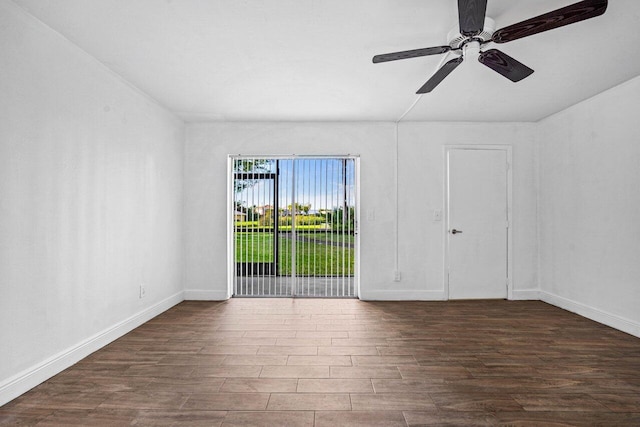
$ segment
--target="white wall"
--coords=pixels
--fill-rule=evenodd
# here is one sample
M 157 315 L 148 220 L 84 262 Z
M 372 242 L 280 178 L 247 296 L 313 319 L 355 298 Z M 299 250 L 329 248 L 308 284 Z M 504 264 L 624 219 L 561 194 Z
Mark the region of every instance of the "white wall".
M 403 287 L 442 292 L 444 279 L 443 255 L 444 245 L 444 221 L 438 222 L 432 220 L 433 209 L 443 209 L 444 197 L 444 145 L 512 145 L 513 199 L 512 231 L 513 235 L 513 299 L 536 299 L 538 286 L 537 279 L 537 227 L 533 132 L 535 125 L 518 123 L 511 124 L 497 123 L 415 123 L 401 123 L 399 135 L 400 147 L 399 155 L 400 171 L 400 269 L 406 282 Z
M 640 121 L 637 114 L 640 109 L 640 77 L 630 81 L 542 121 L 537 132 L 537 142 L 539 146 L 540 254 L 541 272 L 540 281 L 542 299 L 640 337 Z
M 182 181 L 184 126 L 182 122 L 130 87 L 88 55 L 8 1 L 0 1 L 0 405 L 160 311 L 182 300 Z M 138 299 L 139 284 L 146 283 L 146 298 Z
M 361 294 L 363 299 L 443 299 L 443 222 L 432 222 L 429 210 L 443 207 L 443 146 L 447 144 L 512 144 L 514 153 L 514 286 L 516 298 L 537 298 L 536 202 L 534 172 L 534 154 L 532 124 L 437 124 L 401 123 L 399 127 L 399 171 L 400 229 L 399 238 L 401 282 L 394 282 L 396 211 L 395 203 L 396 187 L 395 163 L 396 155 L 396 131 L 394 123 L 211 123 L 188 125 L 185 160 L 185 298 L 221 299 L 226 297 L 227 275 L 226 213 L 227 183 L 226 159 L 228 154 L 267 155 L 298 154 L 356 154 L 361 156 Z M 375 209 L 375 221 L 367 221 L 366 210 Z
M 185 158 L 185 298 L 223 299 L 227 293 L 227 155 L 233 154 L 273 155 L 300 154 L 361 154 L 361 180 L 370 184 L 361 188 L 362 209 L 376 209 L 376 222 L 361 222 L 362 238 L 362 282 L 378 288 L 386 286 L 393 277 L 394 261 L 394 206 L 388 201 L 394 191 L 394 142 L 395 128 L 393 124 L 251 123 L 188 124 Z

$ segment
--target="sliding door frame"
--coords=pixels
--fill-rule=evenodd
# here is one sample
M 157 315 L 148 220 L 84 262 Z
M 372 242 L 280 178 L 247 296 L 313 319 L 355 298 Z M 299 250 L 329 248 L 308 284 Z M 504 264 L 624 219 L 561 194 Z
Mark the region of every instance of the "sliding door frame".
M 330 155 L 251 155 L 229 154 L 227 158 L 227 273 L 227 290 L 226 297 L 231 298 L 234 294 L 234 280 L 236 271 L 235 248 L 235 232 L 234 225 L 235 221 L 234 210 L 235 195 L 234 186 L 234 161 L 240 159 L 257 159 L 280 160 L 313 159 L 349 159 L 354 161 L 354 175 L 356 183 L 355 188 L 355 203 L 356 207 L 355 211 L 354 238 L 355 249 L 354 268 L 354 282 L 355 298 L 360 298 L 360 186 L 360 156 L 348 154 Z M 296 297 L 294 291 L 290 297 Z

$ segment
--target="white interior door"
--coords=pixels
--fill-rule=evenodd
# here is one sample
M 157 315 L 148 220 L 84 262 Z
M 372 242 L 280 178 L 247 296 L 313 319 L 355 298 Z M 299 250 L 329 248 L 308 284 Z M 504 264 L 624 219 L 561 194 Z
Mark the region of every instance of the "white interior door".
M 448 278 L 450 299 L 507 298 L 508 274 L 508 167 L 507 150 L 499 149 L 448 149 L 447 156 L 448 188 L 447 194 L 448 204 Z

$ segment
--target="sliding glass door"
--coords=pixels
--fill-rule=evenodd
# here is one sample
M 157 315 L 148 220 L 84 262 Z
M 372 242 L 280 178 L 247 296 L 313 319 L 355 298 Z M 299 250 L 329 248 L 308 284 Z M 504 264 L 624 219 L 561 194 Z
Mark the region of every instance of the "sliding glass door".
M 232 207 L 234 273 L 233 282 L 234 296 L 248 296 L 357 297 L 357 284 L 357 176 L 358 159 L 354 157 L 292 157 L 270 158 L 243 157 L 231 157 Z

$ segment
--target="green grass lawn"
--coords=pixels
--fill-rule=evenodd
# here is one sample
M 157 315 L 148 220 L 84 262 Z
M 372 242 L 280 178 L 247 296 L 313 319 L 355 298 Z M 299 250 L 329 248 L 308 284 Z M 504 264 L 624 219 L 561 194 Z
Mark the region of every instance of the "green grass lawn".
M 320 240 L 347 244 L 351 244 L 351 245 L 355 243 L 355 235 L 345 234 L 321 233 L 310 233 L 306 235 L 315 240 Z
M 273 262 L 273 233 L 253 232 L 236 232 L 236 262 Z
M 321 244 L 320 242 L 336 241 L 336 235 L 329 233 L 316 232 L 300 234 L 316 241 L 310 242 L 298 240 L 296 246 L 296 275 L 324 276 L 354 275 L 354 249 L 350 247 L 343 247 Z M 255 232 L 236 232 L 236 262 L 273 262 L 273 233 Z M 290 234 L 282 234 L 279 240 L 279 274 L 284 275 L 291 274 L 291 239 Z M 346 243 L 353 243 L 353 236 L 345 236 Z M 337 241 L 342 242 L 343 238 Z

